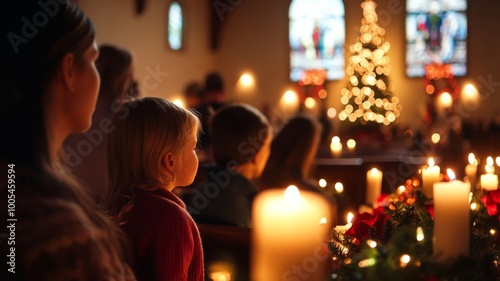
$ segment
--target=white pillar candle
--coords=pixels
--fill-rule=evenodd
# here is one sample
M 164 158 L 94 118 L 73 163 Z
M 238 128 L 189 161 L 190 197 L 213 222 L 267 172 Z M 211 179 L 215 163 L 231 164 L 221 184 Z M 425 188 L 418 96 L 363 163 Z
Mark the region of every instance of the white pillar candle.
M 259 281 L 292 280 L 296 278 L 302 280 L 319 280 L 324 277 L 324 261 L 328 258 L 327 254 L 322 252 L 321 245 L 326 238 L 329 228 L 319 225 L 323 217 L 330 221 L 330 211 L 328 202 L 318 194 L 308 191 L 299 191 L 296 186 L 291 186 L 286 189 L 267 190 L 259 193 L 255 199 L 253 207 L 252 256 L 252 280 Z M 297 276 L 300 272 L 305 276 Z
M 468 178 L 470 183 L 471 183 L 471 187 L 473 190 L 476 186 L 477 170 L 477 166 L 478 162 L 475 158 L 475 155 L 472 153 L 470 153 L 468 157 L 469 164 L 465 167 L 465 173 Z
M 433 252 L 436 258 L 439 262 L 448 264 L 460 256 L 468 256 L 470 240 L 469 237 L 469 220 L 470 212 L 469 201 L 470 183 L 454 180 L 447 182 L 439 182 L 434 184 L 434 231 Z M 450 179 L 455 177 L 450 169 Z
M 342 153 L 342 142 L 341 144 L 340 139 L 338 136 L 334 136 L 331 141 L 330 148 L 331 152 L 334 157 L 340 157 Z
M 434 183 L 439 182 L 440 171 L 440 167 L 436 165 L 434 165 L 434 160 L 433 158 L 429 158 L 428 163 L 428 167 L 422 169 L 422 177 L 423 191 L 425 195 L 429 198 L 432 198 L 433 194 L 433 187 Z
M 481 175 L 480 179 L 481 183 L 481 188 L 487 191 L 497 190 L 498 186 L 498 177 L 494 172 L 494 167 L 489 165 L 485 165 L 486 174 Z
M 365 202 L 370 205 L 376 208 L 375 204 L 376 206 L 377 201 L 381 194 L 382 183 L 382 179 L 383 173 L 377 169 L 373 168 L 367 172 L 366 181 L 367 181 Z

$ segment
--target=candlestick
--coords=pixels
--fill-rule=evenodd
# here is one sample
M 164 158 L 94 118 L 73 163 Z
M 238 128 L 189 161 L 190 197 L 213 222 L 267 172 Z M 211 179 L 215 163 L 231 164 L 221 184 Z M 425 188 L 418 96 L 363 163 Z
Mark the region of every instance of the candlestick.
M 425 195 L 429 198 L 433 198 L 433 187 L 434 183 L 439 182 L 440 168 L 439 166 L 435 165 L 434 160 L 433 158 L 429 158 L 428 163 L 428 167 L 423 169 L 422 170 L 422 177 L 423 191 Z
M 471 184 L 471 188 L 473 189 L 476 187 L 477 175 L 477 168 L 478 162 L 475 158 L 475 155 L 472 153 L 470 153 L 468 157 L 469 164 L 465 167 L 465 173 L 469 180 Z
M 381 194 L 382 180 L 382 172 L 375 168 L 373 168 L 367 172 L 367 178 L 366 193 L 365 202 L 370 205 L 376 208 L 375 204 L 376 206 L 377 201 Z
M 341 144 L 340 139 L 338 136 L 334 136 L 331 141 L 330 148 L 331 151 L 333 156 L 335 157 L 339 157 L 341 155 L 342 151 L 342 142 Z
M 328 231 L 328 227 L 321 227 L 320 221 L 323 217 L 330 221 L 329 203 L 318 194 L 308 191 L 300 191 L 294 186 L 290 186 L 286 189 L 266 190 L 258 194 L 254 201 L 252 242 L 253 246 L 252 257 L 252 280 L 259 281 L 272 281 L 288 279 L 292 280 L 297 272 L 293 269 L 301 268 L 309 274 L 309 280 L 319 280 L 324 277 L 324 272 L 319 264 L 327 259 L 326 255 L 321 252 L 321 244 Z M 315 263 L 317 269 L 310 271 L 303 268 L 309 266 L 311 262 Z
M 439 182 L 434 184 L 434 233 L 433 252 L 439 262 L 448 264 L 460 256 L 468 256 L 469 252 L 469 218 L 470 212 L 469 201 L 470 183 L 455 180 L 448 182 Z M 454 178 L 454 173 L 450 170 L 449 175 L 450 179 Z

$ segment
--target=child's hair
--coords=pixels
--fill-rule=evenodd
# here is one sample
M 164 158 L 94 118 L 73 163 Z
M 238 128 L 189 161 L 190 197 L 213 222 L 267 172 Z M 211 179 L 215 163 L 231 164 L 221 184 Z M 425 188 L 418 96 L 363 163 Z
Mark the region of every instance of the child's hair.
M 211 119 L 209 126 L 210 136 L 212 140 L 212 151 L 214 160 L 218 166 L 225 166 L 233 164 L 240 165 L 244 164 L 252 160 L 256 153 L 261 149 L 271 132 L 270 126 L 266 117 L 254 107 L 244 104 L 230 104 L 219 109 Z
M 191 141 L 193 130 L 200 130 L 199 119 L 189 111 L 161 98 L 146 97 L 141 99 L 124 103 L 118 110 L 113 117 L 107 138 L 108 172 L 108 187 L 105 193 L 105 206 L 110 215 L 121 224 L 125 223 L 125 214 L 133 208 L 134 189 L 153 191 L 175 180 L 175 175 L 171 173 L 167 174 L 161 174 L 160 167 L 163 155 L 168 152 L 176 153 L 186 144 Z

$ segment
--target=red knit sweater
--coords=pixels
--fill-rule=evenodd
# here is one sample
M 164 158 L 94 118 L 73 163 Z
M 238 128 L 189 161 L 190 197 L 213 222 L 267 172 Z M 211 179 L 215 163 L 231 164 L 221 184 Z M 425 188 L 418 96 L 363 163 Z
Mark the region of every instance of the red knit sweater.
M 191 217 L 187 212 L 184 203 L 174 194 L 166 190 L 161 189 L 153 192 L 137 191 L 135 195 L 134 206 L 127 216 L 127 223 L 122 227 L 131 241 L 133 250 L 134 268 L 138 281 L 204 281 L 203 254 L 199 230 Z

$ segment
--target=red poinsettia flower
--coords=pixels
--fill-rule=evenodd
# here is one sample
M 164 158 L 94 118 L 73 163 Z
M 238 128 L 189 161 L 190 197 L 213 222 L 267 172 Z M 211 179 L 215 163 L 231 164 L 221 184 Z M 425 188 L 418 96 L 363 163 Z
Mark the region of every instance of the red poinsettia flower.
M 487 209 L 489 216 L 493 216 L 499 213 L 500 197 L 500 190 L 493 190 L 495 191 L 490 191 L 485 195 L 481 198 L 481 200 Z M 499 219 L 500 221 L 500 217 L 499 215 Z
M 383 226 L 385 222 L 389 219 L 389 215 L 385 214 L 383 206 L 373 210 L 371 214 L 366 212 L 361 214 L 357 214 L 354 218 L 352 223 L 352 227 L 343 234 L 349 236 L 356 238 L 356 243 L 359 244 L 369 238 L 370 234 L 370 229 L 374 228 L 376 232 L 377 238 L 381 239 L 383 236 Z
M 429 205 L 426 205 L 425 208 L 428 212 L 433 220 L 434 218 L 434 208 L 433 204 Z

